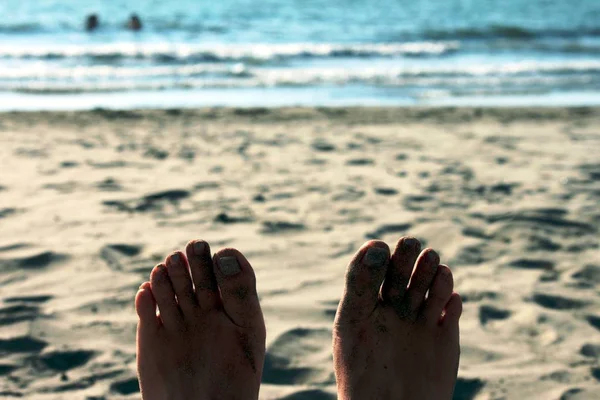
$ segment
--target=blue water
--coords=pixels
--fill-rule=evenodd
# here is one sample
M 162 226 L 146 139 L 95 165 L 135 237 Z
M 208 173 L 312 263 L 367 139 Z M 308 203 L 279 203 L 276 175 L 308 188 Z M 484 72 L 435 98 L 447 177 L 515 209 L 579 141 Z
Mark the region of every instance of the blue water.
M 87 0 L 1 0 L 0 11 L 0 109 L 81 109 L 97 107 L 185 107 L 220 105 L 251 106 L 316 105 L 600 105 L 600 0 L 423 0 L 403 1 L 379 0 L 224 0 L 216 1 L 180 0 L 173 2 L 146 0 Z M 145 27 L 139 32 L 130 32 L 123 26 L 132 12 L 139 14 Z M 84 30 L 84 19 L 90 13 L 98 13 L 101 27 L 91 34 Z

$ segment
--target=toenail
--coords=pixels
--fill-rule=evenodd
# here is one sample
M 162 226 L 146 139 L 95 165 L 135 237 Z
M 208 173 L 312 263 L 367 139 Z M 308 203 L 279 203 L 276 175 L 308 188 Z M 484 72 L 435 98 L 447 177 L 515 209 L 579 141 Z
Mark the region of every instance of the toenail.
M 153 282 L 164 282 L 168 275 L 165 267 L 164 264 L 159 264 L 161 265 L 156 266 L 152 274 L 152 278 Z
M 431 250 L 427 253 L 427 258 L 426 260 L 428 263 L 437 265 L 439 262 L 439 257 L 435 251 Z
M 363 259 L 364 264 L 369 267 L 379 267 L 383 266 L 386 262 L 388 258 L 388 254 L 387 250 L 382 248 L 376 247 L 370 247 L 367 251 Z
M 204 252 L 205 246 L 203 242 L 194 242 L 193 247 L 193 248 L 195 255 L 199 256 L 203 254 Z
M 235 275 L 241 271 L 241 269 L 236 257 L 232 256 L 219 257 L 219 267 L 222 273 L 226 276 L 231 276 Z
M 170 259 L 172 264 L 177 265 L 181 264 L 181 258 L 179 253 L 176 253 L 172 254 Z
M 419 242 L 414 238 L 405 238 L 403 242 L 405 249 L 409 250 L 413 250 L 418 248 Z

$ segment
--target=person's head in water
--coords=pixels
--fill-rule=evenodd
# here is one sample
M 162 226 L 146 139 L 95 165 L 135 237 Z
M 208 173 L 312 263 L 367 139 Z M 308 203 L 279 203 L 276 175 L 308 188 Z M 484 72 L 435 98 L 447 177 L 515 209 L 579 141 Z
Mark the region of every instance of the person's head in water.
M 97 15 L 98 14 L 91 14 L 87 16 L 86 20 L 85 27 L 87 31 L 92 31 L 98 28 L 99 24 L 99 19 Z
M 138 31 L 142 29 L 142 24 L 140 18 L 136 15 L 138 14 L 132 14 L 130 17 L 129 22 L 128 20 L 127 28 L 131 30 Z

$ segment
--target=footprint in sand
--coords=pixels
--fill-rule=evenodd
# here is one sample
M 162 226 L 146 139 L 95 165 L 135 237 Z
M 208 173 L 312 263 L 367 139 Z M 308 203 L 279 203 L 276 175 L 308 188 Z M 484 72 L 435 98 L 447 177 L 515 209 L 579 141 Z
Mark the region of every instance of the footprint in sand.
M 598 381 L 600 381 L 600 367 L 593 367 L 591 371 L 592 376 Z
M 139 383 L 137 378 L 131 378 L 127 379 L 114 382 L 110 385 L 110 391 L 120 395 L 125 396 L 139 392 Z
M 369 232 L 365 235 L 366 239 L 372 239 L 381 238 L 388 234 L 392 234 L 401 235 L 407 232 L 411 228 L 412 224 L 406 223 L 402 223 L 398 224 L 386 224 L 376 227 L 374 231 Z
M 566 210 L 558 208 L 539 208 L 541 209 L 524 210 L 507 213 L 495 214 L 484 216 L 488 223 L 492 224 L 497 223 L 501 223 L 505 225 L 501 231 L 506 234 L 511 229 L 519 227 L 526 228 L 529 232 L 536 231 L 543 231 L 555 234 L 560 234 L 566 237 L 571 236 L 580 236 L 598 233 L 596 227 L 589 224 L 564 218 L 568 214 Z
M 54 296 L 48 295 L 36 295 L 32 296 L 24 296 L 10 297 L 3 300 L 7 303 L 20 303 L 18 302 L 27 303 L 43 303 L 49 301 Z
M 479 302 L 485 300 L 496 300 L 501 297 L 499 293 L 491 291 L 466 291 L 461 294 L 461 298 L 463 303 L 472 302 Z
M 592 286 L 600 284 L 600 266 L 596 265 L 588 264 L 578 271 L 573 274 L 572 278 L 579 281 L 584 282 Z
M 47 342 L 28 336 L 21 336 L 8 339 L 0 339 L 0 356 L 2 355 L 16 353 L 38 353 L 44 349 L 48 344 Z
M 0 308 L 0 326 L 4 326 L 14 324 L 20 322 L 27 321 L 31 321 L 35 319 L 39 316 L 40 312 L 39 307 L 34 305 L 21 304 L 18 304 Z
M 377 188 L 375 188 L 374 191 L 376 194 L 384 196 L 394 196 L 398 194 L 400 192 L 399 191 L 393 188 L 381 187 Z
M 277 338 L 269 347 L 266 354 L 262 382 L 266 383 L 284 385 L 323 384 L 331 384 L 335 382 L 331 365 L 331 331 L 327 329 L 313 329 L 297 328 L 286 332 Z
M 306 390 L 291 394 L 284 397 L 280 398 L 280 400 L 333 400 L 337 399 L 337 396 L 333 394 L 317 389 L 313 389 L 311 390 Z
M 254 220 L 251 216 L 247 215 L 234 215 L 230 213 L 222 212 L 218 214 L 213 220 L 214 222 L 224 224 L 249 223 Z
M 19 368 L 18 366 L 9 364 L 0 364 L 0 376 L 5 376 L 10 374 L 14 371 Z
M 498 254 L 498 250 L 496 250 L 487 242 L 483 242 L 476 244 L 462 247 L 452 260 L 452 264 L 465 266 L 468 265 L 475 265 L 482 264 L 495 258 Z
M 107 244 L 100 251 L 100 256 L 111 269 L 116 270 L 123 270 L 125 265 L 129 265 L 131 257 L 139 255 L 143 249 L 143 245 L 131 244 Z
M 94 351 L 80 350 L 67 350 L 63 351 L 55 351 L 43 354 L 36 358 L 36 363 L 39 365 L 51 370 L 59 372 L 65 372 L 82 366 L 88 363 L 96 353 Z
M 595 328 L 600 331 L 600 316 L 590 315 L 588 315 L 587 317 L 586 315 L 586 319 L 590 325 L 591 325 Z
M 511 316 L 511 311 L 502 309 L 489 305 L 482 305 L 479 309 L 479 320 L 481 325 L 485 326 L 488 322 L 492 321 L 501 320 L 505 320 Z
M 61 168 L 73 168 L 79 166 L 79 163 L 75 161 L 67 160 L 65 161 L 63 161 L 59 164 Z
M 96 182 L 96 186 L 99 190 L 103 191 L 107 191 L 114 192 L 121 191 L 123 188 L 121 184 L 114 178 L 110 177 L 108 177 L 103 180 L 97 183 Z
M 311 145 L 311 148 L 316 151 L 321 152 L 331 152 L 336 150 L 336 147 L 332 144 L 322 139 L 317 139 L 319 140 L 315 140 Z
M 40 252 L 33 255 L 24 257 L 0 260 L 0 267 L 3 267 L 4 271 L 13 270 L 33 270 L 45 268 L 52 264 L 56 263 L 63 262 L 69 258 L 67 255 L 50 251 L 43 251 L 45 252 Z
M 485 385 L 484 381 L 476 378 L 474 379 L 460 378 L 460 376 L 457 380 L 454 391 L 453 400 L 470 400 L 475 398 L 476 396 Z
M 0 252 L 9 252 L 15 250 L 26 248 L 32 246 L 30 244 L 21 242 L 22 243 L 14 243 L 7 245 L 4 246 L 0 246 Z
M 542 307 L 557 310 L 568 310 L 579 309 L 584 307 L 588 304 L 586 301 L 575 299 L 565 297 L 557 295 L 552 295 L 540 293 L 535 293 L 533 296 L 533 301 Z
M 436 201 L 434 197 L 429 195 L 409 195 L 404 197 L 403 202 L 404 207 L 408 210 L 413 211 L 420 211 L 437 209 L 439 206 Z
M 594 400 L 599 399 L 600 391 L 596 389 L 597 390 L 586 388 L 588 389 L 581 388 L 575 387 L 577 388 L 571 388 L 567 390 L 560 396 L 559 400 Z
M 598 359 L 600 359 L 600 344 L 585 343 L 582 347 L 581 346 L 580 352 L 583 356 Z
M 372 159 L 368 158 L 353 158 L 355 159 L 350 159 L 346 161 L 346 165 L 349 166 L 363 166 L 374 165 L 375 163 L 376 162 Z
M 306 226 L 304 224 L 284 221 L 265 221 L 262 223 L 263 227 L 261 231 L 264 234 L 278 234 L 301 231 L 306 229 Z
M 190 196 L 190 192 L 186 190 L 174 189 L 176 190 L 168 190 L 149 194 L 137 199 L 127 200 L 111 200 L 103 201 L 103 205 L 116 209 L 117 211 L 134 213 L 135 212 L 139 212 L 160 211 L 166 204 L 178 205 L 180 201 Z
M 15 208 L 4 208 L 0 209 L 0 219 L 2 219 L 18 213 L 19 211 L 19 209 Z
M 554 241 L 547 237 L 542 236 L 538 235 L 530 235 L 527 239 L 528 244 L 526 248 L 527 251 L 537 251 L 542 250 L 546 251 L 553 252 L 560 250 L 562 246 Z
M 523 259 L 518 259 L 513 261 L 509 263 L 509 266 L 514 268 L 521 269 L 525 269 L 550 270 L 554 270 L 554 262 L 548 260 L 536 259 L 527 259 L 521 258 Z
M 41 310 L 39 304 L 46 302 L 52 298 L 52 296 L 46 295 L 41 295 L 37 296 L 10 297 L 3 300 L 7 305 L 6 307 L 0 308 L 0 326 L 4 326 L 26 321 L 32 321 L 41 316 Z

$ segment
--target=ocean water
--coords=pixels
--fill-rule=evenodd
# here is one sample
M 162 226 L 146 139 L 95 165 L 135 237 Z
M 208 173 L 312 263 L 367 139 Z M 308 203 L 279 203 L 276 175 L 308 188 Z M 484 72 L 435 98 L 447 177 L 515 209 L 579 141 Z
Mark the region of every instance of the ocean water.
M 181 0 L 174 2 L 151 0 L 0 0 L 0 109 L 58 109 L 222 106 L 345 105 L 600 105 L 600 0 L 375 0 L 223 0 L 215 1 Z M 138 13 L 144 26 L 140 32 L 130 32 L 123 26 L 132 12 Z M 85 16 L 91 13 L 99 14 L 100 28 L 90 34 L 84 30 Z

